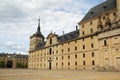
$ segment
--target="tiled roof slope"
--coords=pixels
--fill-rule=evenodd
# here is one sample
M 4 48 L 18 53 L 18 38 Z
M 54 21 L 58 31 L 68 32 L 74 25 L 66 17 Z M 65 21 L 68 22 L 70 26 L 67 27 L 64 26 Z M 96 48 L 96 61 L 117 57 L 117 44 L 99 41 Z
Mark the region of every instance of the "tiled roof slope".
M 109 11 L 115 8 L 116 8 L 116 0 L 106 0 L 106 1 L 90 9 L 86 15 L 81 21 L 82 22 L 89 19 L 101 14 L 102 13 Z

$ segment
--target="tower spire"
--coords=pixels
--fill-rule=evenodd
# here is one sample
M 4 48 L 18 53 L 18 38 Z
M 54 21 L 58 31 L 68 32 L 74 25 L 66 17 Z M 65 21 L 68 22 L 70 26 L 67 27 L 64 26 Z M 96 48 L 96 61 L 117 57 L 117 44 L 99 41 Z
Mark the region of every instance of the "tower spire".
M 38 20 L 38 25 L 37 32 L 38 34 L 41 33 L 40 30 L 40 16 Z

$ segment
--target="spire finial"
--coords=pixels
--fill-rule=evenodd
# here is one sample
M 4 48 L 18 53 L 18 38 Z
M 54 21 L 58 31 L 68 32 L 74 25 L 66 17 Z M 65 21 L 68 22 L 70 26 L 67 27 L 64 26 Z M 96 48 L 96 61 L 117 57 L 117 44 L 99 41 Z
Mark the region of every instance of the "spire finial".
M 39 16 L 38 23 L 37 33 L 40 33 L 40 18 Z

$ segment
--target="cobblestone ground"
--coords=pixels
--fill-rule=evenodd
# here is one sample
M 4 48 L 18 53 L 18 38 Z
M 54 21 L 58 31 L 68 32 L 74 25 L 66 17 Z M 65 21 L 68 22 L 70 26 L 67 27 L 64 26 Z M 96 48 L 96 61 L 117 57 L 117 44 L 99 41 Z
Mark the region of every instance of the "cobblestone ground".
M 89 71 L 61 71 L 57 70 L 59 71 L 55 70 L 39 70 L 23 69 L 0 69 L 0 80 L 120 80 L 120 72 L 105 72 Z

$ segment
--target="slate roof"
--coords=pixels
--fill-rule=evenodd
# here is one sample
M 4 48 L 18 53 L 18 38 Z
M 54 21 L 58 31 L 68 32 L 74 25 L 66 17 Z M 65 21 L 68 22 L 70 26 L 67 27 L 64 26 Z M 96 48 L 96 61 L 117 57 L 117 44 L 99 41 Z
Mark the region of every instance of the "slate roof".
M 44 47 L 45 47 L 46 42 L 41 42 L 43 43 L 39 43 L 36 47 L 36 49 L 40 49 Z
M 15 55 L 14 58 L 28 58 L 28 55 Z
M 79 30 L 75 30 L 75 31 L 62 35 L 58 37 L 58 42 L 63 42 L 75 39 L 79 37 Z
M 44 37 L 41 32 L 40 33 L 36 33 L 31 36 L 30 38 L 35 37 L 40 37 L 44 38 Z
M 73 31 L 69 33 L 67 33 L 63 35 L 57 37 L 58 39 L 58 43 L 69 41 L 75 39 L 77 39 L 79 36 L 79 30 L 74 30 L 76 31 Z M 36 49 L 41 49 L 45 47 L 46 42 L 41 42 L 43 43 L 39 43 L 36 47 Z
M 83 19 L 82 18 L 81 22 L 89 19 L 101 14 L 102 13 L 109 11 L 115 8 L 116 8 L 116 0 L 106 0 L 106 1 L 90 9 Z

